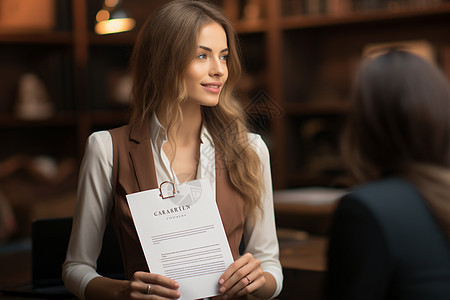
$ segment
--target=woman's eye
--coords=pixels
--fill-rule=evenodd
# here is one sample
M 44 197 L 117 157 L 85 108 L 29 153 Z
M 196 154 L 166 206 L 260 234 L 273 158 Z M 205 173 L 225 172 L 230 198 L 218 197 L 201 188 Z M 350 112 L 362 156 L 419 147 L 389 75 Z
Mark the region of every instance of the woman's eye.
M 228 60 L 229 55 L 227 54 L 228 55 L 224 55 L 219 58 L 222 60 L 226 60 L 224 61 Z
M 200 59 L 205 59 L 206 58 L 206 54 L 200 54 L 196 57 Z

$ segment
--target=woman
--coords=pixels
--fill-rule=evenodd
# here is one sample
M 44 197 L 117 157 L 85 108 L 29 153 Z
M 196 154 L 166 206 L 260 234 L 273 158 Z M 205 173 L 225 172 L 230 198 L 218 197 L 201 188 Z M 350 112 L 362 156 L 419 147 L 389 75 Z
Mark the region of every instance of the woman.
M 242 110 L 231 94 L 241 72 L 235 33 L 223 14 L 212 6 L 200 1 L 173 1 L 164 6 L 147 21 L 139 34 L 131 60 L 134 83 L 133 94 L 133 113 L 129 125 L 113 130 L 94 133 L 89 138 L 81 169 L 78 197 L 71 238 L 63 270 L 63 278 L 67 288 L 80 298 L 93 299 L 175 299 L 180 297 L 179 285 L 176 281 L 158 274 L 149 273 L 125 197 L 129 193 L 156 188 L 165 180 L 180 183 L 201 178 L 208 178 L 217 195 L 216 199 L 230 246 L 235 260 L 221 276 L 218 283 L 221 295 L 229 299 L 250 294 L 259 298 L 272 298 L 279 294 L 282 284 L 282 274 L 278 256 L 278 245 L 274 223 L 269 154 L 266 146 L 260 137 L 247 131 Z M 110 217 L 114 225 L 122 252 L 127 280 L 121 281 L 99 276 L 95 270 L 97 256 L 101 248 L 101 239 L 105 227 Z M 245 243 L 245 255 L 239 256 L 239 245 L 243 234 Z
M 450 116 L 450 88 L 447 78 L 438 68 L 412 53 L 399 50 L 389 50 L 373 59 L 367 59 L 360 67 L 355 86 L 354 104 L 348 128 L 343 138 L 343 154 L 359 183 L 364 183 L 342 199 L 338 206 L 331 230 L 328 260 L 328 275 L 325 288 L 325 299 L 450 299 Z

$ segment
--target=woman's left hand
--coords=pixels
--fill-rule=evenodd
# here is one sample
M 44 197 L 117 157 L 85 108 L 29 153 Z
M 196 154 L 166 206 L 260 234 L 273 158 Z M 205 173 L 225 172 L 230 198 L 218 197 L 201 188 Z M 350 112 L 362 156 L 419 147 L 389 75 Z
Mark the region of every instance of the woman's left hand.
M 237 297 L 252 293 L 265 285 L 266 281 L 259 259 L 254 258 L 252 254 L 246 253 L 229 266 L 219 279 L 219 283 L 220 287 L 219 290 L 226 298 Z

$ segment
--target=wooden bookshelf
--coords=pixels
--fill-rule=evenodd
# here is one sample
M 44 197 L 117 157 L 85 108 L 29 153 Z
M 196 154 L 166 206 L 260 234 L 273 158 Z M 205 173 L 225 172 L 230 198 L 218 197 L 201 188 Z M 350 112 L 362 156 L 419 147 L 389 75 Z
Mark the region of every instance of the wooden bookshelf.
M 252 116 L 261 112 L 261 98 L 265 103 L 264 125 L 259 128 L 271 151 L 273 179 L 275 189 L 315 184 L 332 185 L 334 176 L 327 173 L 315 175 L 308 173 L 302 164 L 308 161 L 308 153 L 299 148 L 304 145 L 301 134 L 303 124 L 314 121 L 330 124 L 336 119 L 336 126 L 341 126 L 342 120 L 350 108 L 349 98 L 351 82 L 364 46 L 371 43 L 388 42 L 403 40 L 428 40 L 436 51 L 436 61 L 450 75 L 450 1 L 444 1 L 425 7 L 380 8 L 371 10 L 355 10 L 353 5 L 338 13 L 327 12 L 327 8 L 321 8 L 321 13 L 309 14 L 286 12 L 287 0 L 260 0 L 260 17 L 249 19 L 243 13 L 247 0 L 217 0 L 234 24 L 241 40 L 246 76 L 239 87 L 240 96 Z M 77 160 L 81 159 L 86 138 L 94 130 L 125 123 L 129 115 L 129 110 L 126 106 L 112 102 L 108 93 L 108 75 L 114 72 L 126 71 L 133 44 L 144 18 L 167 0 L 153 1 L 141 6 L 141 0 L 122 0 L 138 17 L 136 29 L 128 33 L 99 36 L 93 32 L 93 17 L 101 5 L 102 1 L 72 0 L 58 0 L 57 12 L 63 14 L 65 21 L 48 32 L 9 32 L 0 29 L 0 54 L 6 58 L 0 59 L 4 72 L 0 71 L 3 81 L 0 85 L 0 131 L 6 132 L 18 128 L 45 127 L 46 131 L 59 131 L 65 127 L 71 127 L 71 132 L 75 134 L 70 145 L 75 151 Z M 30 70 L 41 76 L 55 105 L 55 114 L 47 120 L 26 121 L 18 119 L 13 113 L 17 81 L 21 74 Z M 29 149 L 0 150 L 0 161 L 17 152 L 33 151 Z M 47 146 L 49 153 L 59 146 L 56 140 Z M 30 155 L 46 154 L 29 152 Z M 321 133 L 317 132 L 318 140 Z
M 257 43 L 264 53 L 264 58 L 260 60 L 265 76 L 259 76 L 260 69 L 253 73 L 254 78 L 259 78 L 259 88 L 267 92 L 268 96 L 282 112 L 279 116 L 268 115 L 269 124 L 265 136 L 271 152 L 274 188 L 279 189 L 292 187 L 318 185 L 329 186 L 343 186 L 349 182 L 342 167 L 339 167 L 339 139 L 346 115 L 350 108 L 350 96 L 351 84 L 364 47 L 369 44 L 403 41 L 426 40 L 431 44 L 436 54 L 436 61 L 449 75 L 450 15 L 450 1 L 431 1 L 419 7 L 415 1 L 371 1 L 373 7 L 369 7 L 369 1 L 317 1 L 321 6 L 313 13 L 307 13 L 305 7 L 299 7 L 299 13 L 286 12 L 286 5 L 304 5 L 314 1 L 296 1 L 292 0 L 260 1 L 265 12 L 259 28 L 245 25 L 247 21 L 239 18 L 242 8 L 246 4 L 246 0 L 231 0 L 226 5 L 238 31 L 245 41 L 259 33 L 259 40 L 253 37 L 252 42 Z M 347 2 L 346 10 L 341 10 L 337 14 L 323 4 L 332 2 L 341 4 Z M 252 58 L 253 50 L 244 56 Z

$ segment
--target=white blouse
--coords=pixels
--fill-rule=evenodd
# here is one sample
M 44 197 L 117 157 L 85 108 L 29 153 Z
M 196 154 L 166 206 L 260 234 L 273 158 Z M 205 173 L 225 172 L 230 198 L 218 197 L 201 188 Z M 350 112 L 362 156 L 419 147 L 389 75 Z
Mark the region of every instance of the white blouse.
M 80 299 L 84 299 L 85 288 L 91 279 L 100 276 L 96 271 L 96 262 L 102 246 L 102 239 L 105 228 L 108 222 L 111 209 L 113 205 L 113 180 L 112 176 L 113 160 L 113 151 L 111 135 L 108 131 L 98 131 L 89 136 L 86 146 L 85 154 L 81 165 L 77 199 L 71 236 L 63 269 L 63 279 L 67 288 Z M 276 297 L 281 292 L 283 277 L 282 270 L 279 260 L 279 249 L 275 226 L 269 152 L 264 142 L 258 134 L 248 133 L 249 141 L 259 155 L 263 169 L 263 181 L 265 189 L 262 194 L 263 214 L 253 226 L 247 223 L 244 229 L 246 240 L 245 252 L 250 252 L 256 258 L 260 260 L 263 271 L 272 274 L 276 281 L 276 290 L 272 297 Z M 170 166 L 170 162 L 162 149 L 163 145 L 167 140 L 165 129 L 161 126 L 154 113 L 150 121 L 150 132 L 156 173 L 158 184 L 167 180 L 179 182 Z M 212 139 L 207 130 L 203 127 L 201 133 L 200 158 L 197 173 L 197 178 L 208 178 L 215 188 L 215 151 Z

